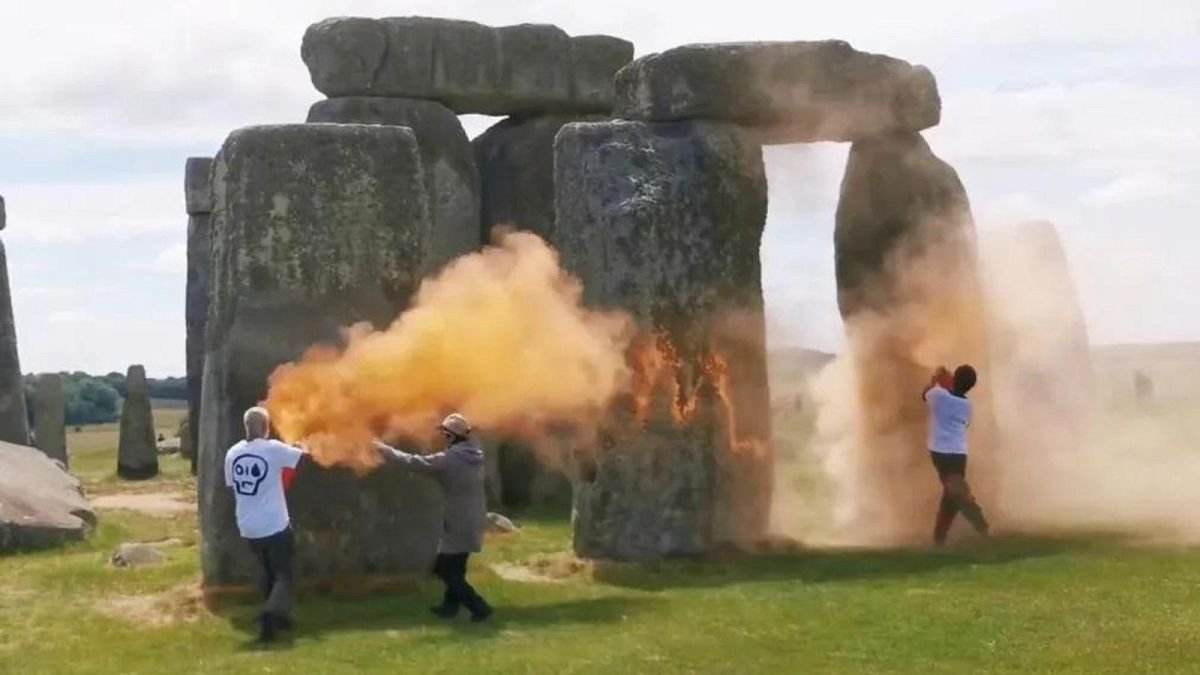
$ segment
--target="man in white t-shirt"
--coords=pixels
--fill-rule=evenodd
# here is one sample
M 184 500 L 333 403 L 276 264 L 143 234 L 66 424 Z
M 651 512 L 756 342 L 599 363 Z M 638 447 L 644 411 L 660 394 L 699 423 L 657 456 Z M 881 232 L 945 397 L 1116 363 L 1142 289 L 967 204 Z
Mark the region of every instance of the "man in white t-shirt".
M 967 428 L 970 424 L 973 408 L 966 395 L 977 383 L 977 372 L 969 365 L 962 365 L 955 370 L 953 376 L 944 368 L 938 368 L 923 394 L 930 414 L 928 444 L 933 464 L 943 487 L 943 491 L 934 527 L 934 540 L 937 545 L 943 544 L 955 517 L 960 511 L 980 534 L 987 535 L 988 525 L 981 508 L 975 500 L 965 479 L 967 460 Z
M 243 419 L 247 437 L 230 448 L 225 456 L 224 472 L 226 484 L 235 494 L 237 524 L 242 537 L 246 539 L 262 569 L 262 587 L 266 599 L 263 612 L 259 616 L 259 641 L 266 642 L 273 640 L 277 629 L 289 629 L 293 575 L 293 538 L 284 488 L 306 452 L 302 450 L 269 438 L 270 422 L 269 413 L 264 408 L 254 407 L 246 411 Z

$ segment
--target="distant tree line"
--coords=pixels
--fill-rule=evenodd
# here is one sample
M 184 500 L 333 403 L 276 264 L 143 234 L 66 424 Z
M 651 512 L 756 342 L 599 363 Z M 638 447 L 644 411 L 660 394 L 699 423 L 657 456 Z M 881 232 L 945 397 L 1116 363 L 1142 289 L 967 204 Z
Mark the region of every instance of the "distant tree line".
M 121 407 L 126 391 L 125 374 L 112 372 L 102 376 L 95 376 L 82 372 L 62 373 L 64 380 L 64 392 L 66 400 L 66 424 L 70 426 L 113 422 L 119 419 Z M 147 380 L 151 399 L 174 400 L 187 400 L 186 379 L 181 377 Z M 34 412 L 33 396 L 37 375 L 30 374 L 24 377 L 24 388 L 31 424 Z

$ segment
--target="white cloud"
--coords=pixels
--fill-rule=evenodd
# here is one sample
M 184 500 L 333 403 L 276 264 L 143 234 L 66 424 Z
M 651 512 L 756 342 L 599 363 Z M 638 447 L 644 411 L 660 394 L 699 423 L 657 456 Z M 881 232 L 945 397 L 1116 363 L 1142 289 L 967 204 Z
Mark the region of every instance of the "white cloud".
M 182 179 L 181 175 L 177 177 L 133 177 L 123 181 L 11 184 L 4 187 L 8 216 L 8 226 L 4 233 L 5 239 L 14 241 L 59 242 L 95 239 L 120 239 L 139 235 L 183 230 L 186 226 Z
M 1083 203 L 1089 206 L 1100 207 L 1121 206 L 1178 196 L 1184 194 L 1184 186 L 1176 180 L 1164 176 L 1151 173 L 1137 173 L 1120 177 L 1108 183 L 1088 191 L 1083 198 Z
M 46 316 L 47 323 L 59 325 L 66 324 L 81 324 L 88 320 L 89 316 L 86 312 L 76 309 L 61 309 L 48 312 Z
M 160 252 L 155 258 L 150 266 L 153 271 L 165 274 L 178 275 L 187 273 L 187 249 L 186 242 L 174 244 Z

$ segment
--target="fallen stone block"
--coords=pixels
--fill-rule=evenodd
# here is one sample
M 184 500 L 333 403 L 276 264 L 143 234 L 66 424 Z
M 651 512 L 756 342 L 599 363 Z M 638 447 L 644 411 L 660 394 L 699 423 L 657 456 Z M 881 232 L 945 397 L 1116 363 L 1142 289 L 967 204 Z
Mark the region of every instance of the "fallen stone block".
M 47 548 L 82 539 L 91 531 L 96 522 L 94 511 L 83 495 L 78 480 L 64 471 L 61 465 L 35 448 L 0 441 L 0 553 Z

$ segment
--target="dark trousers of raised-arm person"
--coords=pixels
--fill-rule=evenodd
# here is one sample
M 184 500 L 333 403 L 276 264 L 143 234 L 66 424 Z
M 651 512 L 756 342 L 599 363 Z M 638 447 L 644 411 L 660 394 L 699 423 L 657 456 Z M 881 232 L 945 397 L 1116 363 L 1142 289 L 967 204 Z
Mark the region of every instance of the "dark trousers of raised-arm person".
M 445 587 L 442 606 L 438 610 L 447 615 L 452 615 L 458 611 L 460 607 L 466 607 L 474 617 L 488 614 L 490 607 L 466 580 L 466 575 L 469 553 L 439 553 L 435 560 L 433 572 L 444 583 Z
M 935 543 L 940 544 L 944 542 L 956 516 L 961 512 L 978 532 L 984 534 L 988 532 L 989 526 L 981 508 L 974 498 L 965 479 L 967 459 L 966 454 L 954 454 L 931 452 L 931 458 L 943 488 L 938 511 L 935 519 L 934 536 Z
M 264 608 L 265 620 L 280 628 L 289 626 L 294 579 L 293 573 L 294 544 L 292 531 L 290 527 L 265 538 L 247 540 L 260 566 L 260 581 L 265 600 Z

